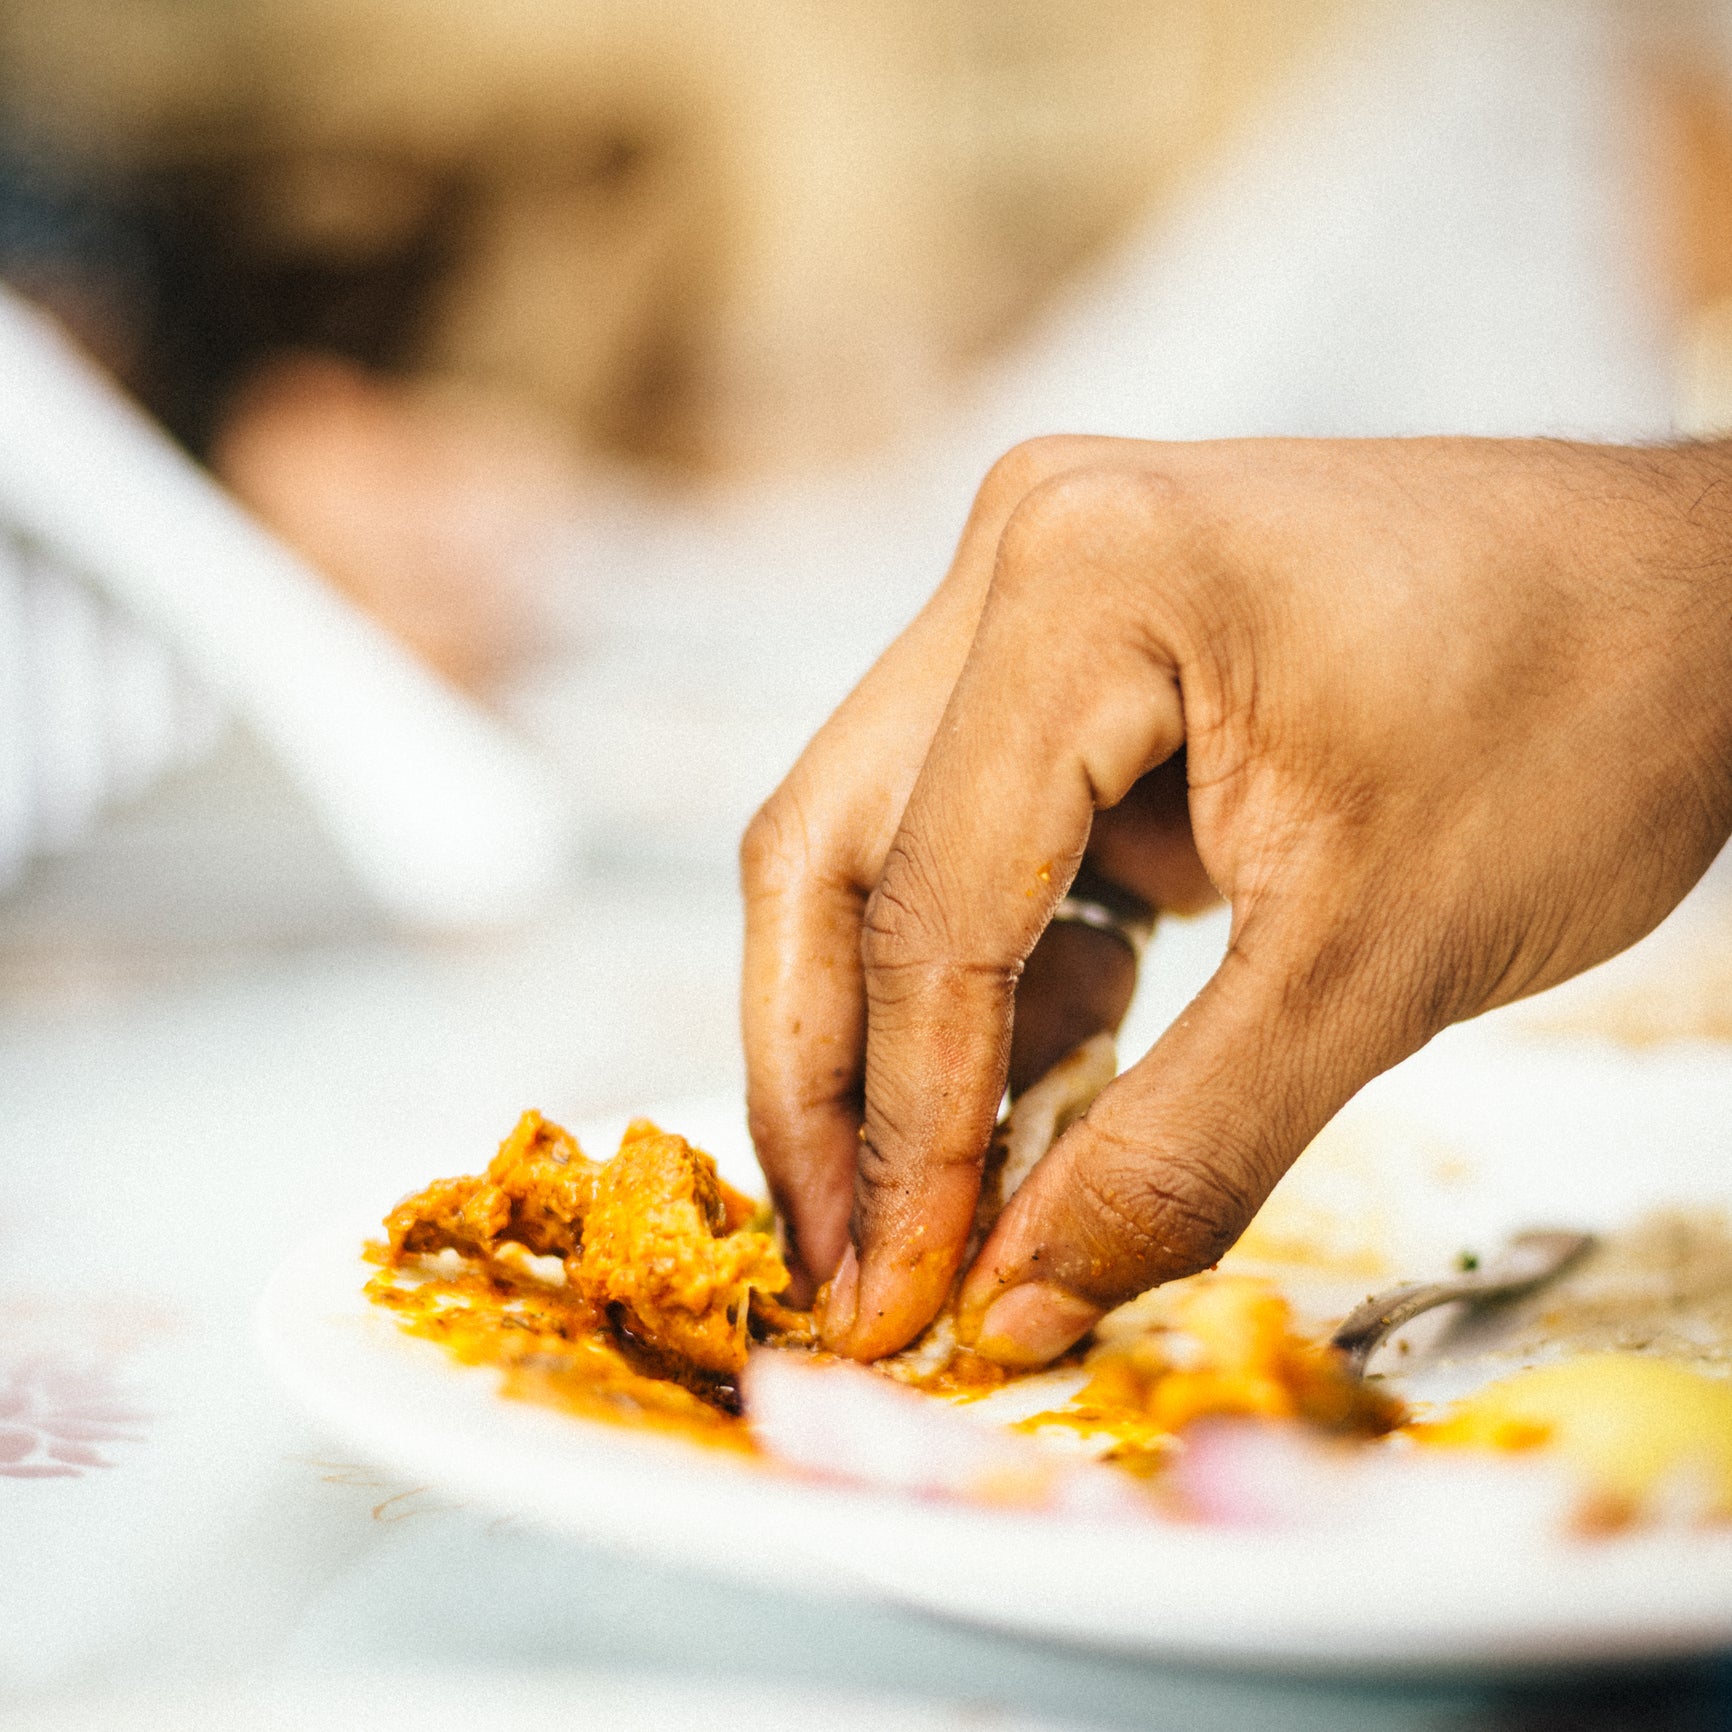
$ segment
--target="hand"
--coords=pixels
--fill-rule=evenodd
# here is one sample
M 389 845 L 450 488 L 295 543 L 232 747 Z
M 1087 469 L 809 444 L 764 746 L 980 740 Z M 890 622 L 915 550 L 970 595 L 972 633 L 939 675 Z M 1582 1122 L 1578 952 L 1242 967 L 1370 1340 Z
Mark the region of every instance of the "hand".
M 1054 1147 L 1002 1216 L 962 1287 L 962 1335 L 1007 1364 L 1044 1363 L 1124 1297 L 1217 1261 L 1315 1132 L 1367 1081 L 1451 1023 L 1556 983 L 1624 948 L 1657 924 L 1705 869 L 1732 825 L 1732 453 L 1461 440 L 1159 444 L 1060 438 L 1018 448 L 986 480 L 941 588 L 815 739 L 747 832 L 744 1015 L 752 1131 L 808 1283 L 836 1271 L 825 1336 L 841 1352 L 872 1359 L 909 1341 L 941 1306 L 962 1260 L 985 1147 L 1008 1076 L 1123 1015 L 1129 956 L 1113 937 L 1046 924 L 1082 861 L 1168 912 L 1226 897 L 1234 913 L 1227 957 L 1188 1010 Z

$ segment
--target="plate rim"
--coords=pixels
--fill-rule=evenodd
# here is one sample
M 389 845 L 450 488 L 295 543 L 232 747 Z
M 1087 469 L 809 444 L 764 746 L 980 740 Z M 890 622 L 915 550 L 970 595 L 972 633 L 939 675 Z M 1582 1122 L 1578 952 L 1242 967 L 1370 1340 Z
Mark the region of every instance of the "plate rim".
M 1527 1670 L 1553 1664 L 1695 1655 L 1732 1644 L 1732 1543 L 1719 1536 L 1661 1534 L 1583 1545 L 1534 1547 L 1466 1622 L 1393 1617 L 1374 1593 L 1350 1621 L 1339 1588 L 1348 1573 L 1390 1592 L 1365 1536 L 1231 1531 L 1151 1525 L 1128 1540 L 1122 1526 L 1038 1512 L 1006 1512 L 814 1481 L 737 1461 L 676 1438 L 612 1426 L 501 1397 L 491 1368 L 455 1366 L 436 1344 L 415 1339 L 362 1297 L 361 1241 L 379 1228 L 356 1214 L 307 1235 L 272 1272 L 255 1313 L 255 1338 L 273 1377 L 316 1422 L 374 1461 L 508 1513 L 517 1513 L 591 1542 L 784 1588 L 888 1599 L 949 1619 L 1107 1652 L 1236 1668 L 1322 1675 Z M 1199 1579 L 1234 1576 L 1258 1586 L 1247 1595 L 1219 1596 L 1213 1626 L 1192 1605 L 1135 1595 L 1144 1619 L 1091 1620 L 1087 1595 L 1066 1603 L 1021 1585 L 1017 1554 L 1042 1547 L 1078 1580 L 1086 1565 L 1129 1581 L 1152 1575 L 1187 1582 L 1194 1603 Z M 1265 1583 L 1298 1574 L 1312 1615 L 1283 1618 Z M 718 1096 L 662 1106 L 666 1122 L 714 1117 Z M 944 1548 L 975 1560 L 973 1589 L 960 1593 Z M 651 1526 L 607 1496 L 641 1500 L 653 1486 L 658 1506 Z M 441 1437 L 426 1416 L 447 1404 L 467 1429 Z M 578 1469 L 587 1475 L 588 1499 L 549 1478 Z M 580 1141 L 622 1121 L 612 1114 L 578 1123 Z M 504 1484 L 507 1468 L 536 1501 L 527 1511 Z M 692 1546 L 681 1524 L 700 1519 L 707 1543 Z M 1469 1566 L 1464 1555 L 1427 1560 L 1436 1571 Z M 1640 1583 L 1614 1592 L 1605 1581 L 1616 1570 Z

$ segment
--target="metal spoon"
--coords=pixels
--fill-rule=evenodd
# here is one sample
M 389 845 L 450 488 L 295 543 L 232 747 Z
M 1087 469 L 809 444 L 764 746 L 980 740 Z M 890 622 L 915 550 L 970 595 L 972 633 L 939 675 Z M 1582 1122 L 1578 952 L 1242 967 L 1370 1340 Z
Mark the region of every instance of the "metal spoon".
M 1526 1231 L 1512 1237 L 1498 1254 L 1476 1269 L 1444 1280 L 1401 1285 L 1368 1298 L 1345 1319 L 1332 1338 L 1332 1344 L 1346 1354 L 1355 1375 L 1363 1376 L 1372 1354 L 1390 1332 L 1431 1309 L 1456 1301 L 1478 1301 L 1522 1295 L 1556 1276 L 1595 1242 L 1592 1234 L 1555 1229 Z

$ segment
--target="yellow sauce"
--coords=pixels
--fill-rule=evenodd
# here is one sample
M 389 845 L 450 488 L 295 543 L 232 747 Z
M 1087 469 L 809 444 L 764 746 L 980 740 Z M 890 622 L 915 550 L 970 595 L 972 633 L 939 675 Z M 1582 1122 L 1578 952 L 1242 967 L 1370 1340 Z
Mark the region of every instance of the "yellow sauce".
M 481 1176 L 436 1181 L 392 1210 L 369 1257 L 380 1266 L 365 1290 L 412 1335 L 435 1342 L 461 1363 L 499 1368 L 503 1393 L 552 1405 L 585 1418 L 659 1429 L 746 1452 L 752 1448 L 734 1384 L 752 1337 L 787 1350 L 814 1351 L 815 1318 L 779 1305 L 787 1274 L 753 1202 L 720 1181 L 709 1156 L 642 1120 L 632 1124 L 612 1162 L 593 1163 L 563 1129 L 527 1112 Z M 1181 1426 L 1212 1413 L 1298 1419 L 1335 1431 L 1375 1434 L 1399 1422 L 1399 1405 L 1352 1379 L 1333 1350 L 1297 1339 L 1286 1303 L 1264 1281 L 1208 1275 L 1188 1284 L 1170 1328 L 1095 1349 L 1090 1382 L 1068 1410 L 1031 1421 L 1113 1436 L 1109 1459 L 1137 1473 L 1153 1472 Z M 946 1349 L 929 1364 L 891 1366 L 898 1379 L 935 1396 L 966 1400 L 1002 1386 L 1012 1374 L 958 1344 L 949 1328 Z
M 367 1258 L 379 1266 L 364 1290 L 411 1334 L 436 1343 L 463 1364 L 498 1368 L 502 1392 L 592 1420 L 655 1430 L 745 1454 L 755 1453 L 734 1386 L 751 1340 L 789 1351 L 817 1352 L 815 1316 L 779 1304 L 787 1276 L 758 1206 L 720 1181 L 709 1156 L 639 1120 L 609 1164 L 590 1162 L 561 1128 L 526 1113 L 483 1176 L 438 1181 L 393 1209 Z M 1500 1381 L 1458 1404 L 1440 1420 L 1414 1425 L 1394 1397 L 1354 1377 L 1333 1347 L 1298 1336 L 1288 1304 L 1265 1278 L 1218 1272 L 1171 1284 L 1131 1334 L 1102 1341 L 1086 1355 L 1087 1382 L 1067 1405 L 1017 1422 L 1017 1431 L 1070 1430 L 1108 1444 L 1101 1458 L 1140 1478 L 1159 1473 L 1188 1425 L 1213 1416 L 1292 1423 L 1363 1440 L 1403 1428 L 1427 1447 L 1552 1451 L 1589 1492 L 1588 1525 L 1621 1526 L 1684 1494 L 1697 1514 L 1732 1520 L 1732 1384 L 1651 1357 L 1593 1352 Z M 1016 1377 L 959 1345 L 885 1370 L 933 1396 L 967 1401 Z

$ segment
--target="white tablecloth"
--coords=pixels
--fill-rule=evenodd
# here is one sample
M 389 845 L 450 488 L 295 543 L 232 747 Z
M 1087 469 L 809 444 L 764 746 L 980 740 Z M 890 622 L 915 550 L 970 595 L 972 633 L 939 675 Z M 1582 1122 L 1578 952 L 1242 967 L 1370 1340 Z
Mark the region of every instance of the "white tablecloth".
M 473 1169 L 525 1104 L 573 1119 L 734 1083 L 737 907 L 724 880 L 670 871 L 596 874 L 538 928 L 484 943 L 412 946 L 383 935 L 317 862 L 320 845 L 258 760 L 236 756 L 108 835 L 75 880 L 45 880 L 0 916 L 0 1706 L 25 1726 L 317 1727 L 373 1724 L 381 1701 L 470 1725 L 962 1727 L 1052 1724 L 1289 1732 L 1457 1726 L 1654 1725 L 1653 1719 L 1544 1719 L 1565 1709 L 1476 1686 L 1297 1684 L 1130 1663 L 967 1630 L 884 1605 L 783 1595 L 630 1561 L 500 1518 L 353 1458 L 289 1410 L 267 1381 L 249 1341 L 252 1306 L 273 1263 L 309 1226 L 386 1203 L 426 1175 Z M 275 859 L 246 900 L 206 874 L 211 816 L 225 817 L 226 864 Z M 1669 1691 L 1692 1713 L 1714 1681 L 1694 1672 L 1616 1686 L 1651 1708 Z M 1178 975 L 1207 965 L 1207 932 L 1178 956 Z M 300 863 L 298 900 L 270 892 Z M 168 948 L 151 936 L 167 918 L 182 937 Z

